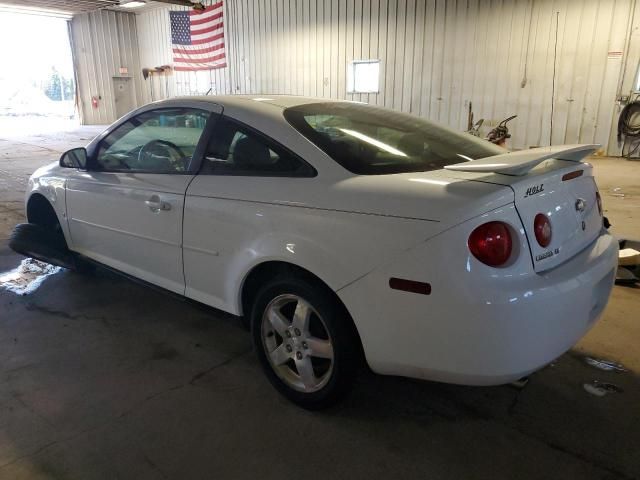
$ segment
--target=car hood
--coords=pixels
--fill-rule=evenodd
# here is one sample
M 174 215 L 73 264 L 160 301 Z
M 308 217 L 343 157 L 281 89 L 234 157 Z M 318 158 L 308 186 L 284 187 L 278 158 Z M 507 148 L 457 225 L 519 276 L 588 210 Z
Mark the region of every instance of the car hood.
M 50 175 L 54 176 L 58 176 L 69 170 L 64 168 L 60 167 L 58 161 L 46 165 L 39 168 L 32 174 L 30 178 L 35 179 L 41 177 Z

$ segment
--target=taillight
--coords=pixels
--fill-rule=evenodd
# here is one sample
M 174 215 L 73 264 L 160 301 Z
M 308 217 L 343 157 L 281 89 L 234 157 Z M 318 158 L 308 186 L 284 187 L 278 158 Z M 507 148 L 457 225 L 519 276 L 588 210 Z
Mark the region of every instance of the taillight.
M 551 223 L 546 215 L 540 213 L 535 216 L 534 222 L 534 230 L 536 239 L 540 246 L 547 247 L 551 243 L 552 233 Z
M 509 228 L 504 222 L 492 221 L 479 226 L 470 235 L 468 241 L 468 247 L 471 252 L 478 260 L 487 265 L 495 267 L 505 264 L 510 259 L 512 248 L 512 240 Z
M 596 198 L 598 209 L 600 216 L 604 215 L 603 214 L 603 209 L 601 195 L 600 197 L 599 191 L 596 191 Z

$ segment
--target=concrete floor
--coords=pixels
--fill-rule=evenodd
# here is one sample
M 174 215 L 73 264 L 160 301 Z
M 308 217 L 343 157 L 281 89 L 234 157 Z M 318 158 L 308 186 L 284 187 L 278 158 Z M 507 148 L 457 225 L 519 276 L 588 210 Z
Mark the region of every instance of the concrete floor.
M 0 479 L 207 478 L 376 478 L 465 479 L 528 478 L 589 479 L 637 478 L 640 474 L 640 289 L 616 287 L 603 319 L 573 350 L 539 373 L 521 391 L 509 386 L 488 388 L 461 387 L 364 374 L 346 403 L 322 414 L 303 411 L 279 397 L 264 378 L 251 351 L 249 336 L 236 319 L 196 304 L 174 298 L 101 271 L 87 277 L 65 271 L 51 277 L 34 293 L 23 296 L 0 290 Z M 27 177 L 35 168 L 57 158 L 64 148 L 84 144 L 100 129 L 68 127 L 67 131 L 25 136 L 15 125 L 13 133 L 0 129 L 0 273 L 14 268 L 22 260 L 5 246 L 9 227 L 22 219 L 22 198 Z M 605 205 L 617 233 L 640 238 L 640 164 L 618 159 L 593 159 Z M 625 373 L 604 372 L 584 364 L 586 354 L 621 362 L 629 371 Z M 596 398 L 585 391 L 582 384 L 596 380 L 615 383 L 624 391 Z

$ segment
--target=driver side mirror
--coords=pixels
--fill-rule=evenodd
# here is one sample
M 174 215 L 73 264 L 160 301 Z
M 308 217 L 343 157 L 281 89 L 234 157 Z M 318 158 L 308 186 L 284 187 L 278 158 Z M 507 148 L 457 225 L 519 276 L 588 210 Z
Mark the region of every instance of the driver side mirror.
M 59 166 L 65 168 L 73 168 L 86 169 L 87 161 L 87 152 L 84 147 L 80 147 L 66 151 L 68 152 L 63 153 L 59 161 Z

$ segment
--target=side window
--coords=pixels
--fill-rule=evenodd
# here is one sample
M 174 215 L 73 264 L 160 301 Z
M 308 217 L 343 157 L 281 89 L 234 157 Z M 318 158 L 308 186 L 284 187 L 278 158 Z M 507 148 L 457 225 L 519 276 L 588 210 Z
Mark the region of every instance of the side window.
M 276 176 L 310 177 L 315 175 L 315 170 L 304 161 L 275 142 L 249 128 L 228 119 L 224 118 L 216 125 L 206 152 L 202 173 L 215 175 Z
M 209 112 L 193 109 L 172 108 L 151 111 L 140 114 L 121 125 L 101 141 L 96 158 L 95 167 L 98 171 L 121 172 L 168 173 L 188 173 L 192 158 L 209 116 Z

